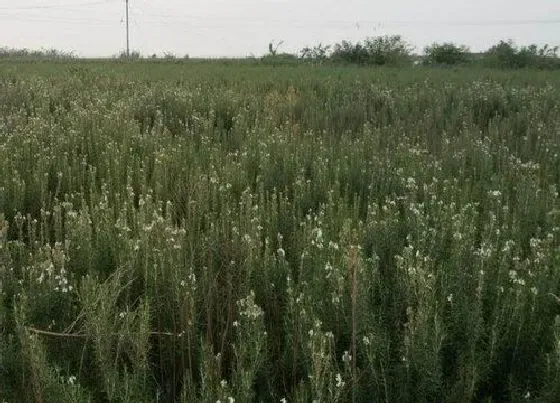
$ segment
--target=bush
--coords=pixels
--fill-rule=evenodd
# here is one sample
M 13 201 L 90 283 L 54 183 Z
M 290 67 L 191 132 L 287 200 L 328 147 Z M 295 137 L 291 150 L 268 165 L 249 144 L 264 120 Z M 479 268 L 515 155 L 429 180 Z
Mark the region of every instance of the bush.
M 301 50 L 301 59 L 306 60 L 317 62 L 321 63 L 329 59 L 331 52 L 331 45 L 326 45 L 320 44 L 311 48 L 307 47 Z
M 453 65 L 465 63 L 469 60 L 469 48 L 463 45 L 459 46 L 449 42 L 439 44 L 435 43 L 425 48 L 426 60 L 427 64 Z
M 492 47 L 484 54 L 484 61 L 487 66 L 503 68 L 526 68 L 530 67 L 535 68 L 560 68 L 560 60 L 557 55 L 558 47 L 550 47 L 546 45 L 541 48 L 534 44 L 525 47 L 519 48 L 511 41 L 501 41 Z
M 411 45 L 404 41 L 400 35 L 394 35 L 392 36 L 381 36 L 373 38 L 369 38 L 365 40 L 364 45 L 370 57 L 371 64 L 384 65 L 397 65 L 410 60 L 410 55 L 413 49 Z
M 123 50 L 120 53 L 118 56 L 119 59 L 138 60 L 142 57 L 139 51 L 131 51 L 128 55 L 127 52 Z
M 363 42 L 352 43 L 347 41 L 343 41 L 339 44 L 335 45 L 331 58 L 332 60 L 355 64 L 366 65 L 364 64 L 375 65 L 398 65 L 410 60 L 410 55 L 413 48 L 397 34 L 393 36 L 381 36 L 372 38 L 368 38 Z
M 72 52 L 62 51 L 54 49 L 28 50 L 30 49 L 15 49 L 6 47 L 2 47 L 0 50 L 0 58 L 25 59 L 31 59 L 35 60 L 40 59 L 50 60 L 73 59 L 77 56 Z
M 334 50 L 331 59 L 335 61 L 344 62 L 354 64 L 367 64 L 369 61 L 369 56 L 367 53 L 367 51 L 360 42 L 354 44 L 348 41 L 343 41 L 334 45 Z

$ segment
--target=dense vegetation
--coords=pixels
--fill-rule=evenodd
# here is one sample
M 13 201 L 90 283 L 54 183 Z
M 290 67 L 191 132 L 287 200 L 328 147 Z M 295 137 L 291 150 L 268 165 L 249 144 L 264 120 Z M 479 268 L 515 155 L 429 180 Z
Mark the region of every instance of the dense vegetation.
M 481 53 L 473 53 L 466 45 L 457 45 L 451 42 L 434 43 L 424 48 L 423 54 L 414 53 L 415 47 L 399 35 L 370 37 L 354 43 L 344 40 L 333 45 L 320 44 L 303 48 L 297 55 L 280 51 L 283 41 L 269 43 L 267 54 L 260 58 L 250 57 L 241 60 L 250 63 L 261 63 L 273 65 L 326 64 L 333 66 L 382 66 L 403 67 L 411 65 L 448 66 L 463 66 L 508 69 L 528 68 L 545 70 L 560 69 L 559 47 L 546 45 L 540 47 L 534 44 L 520 47 L 511 41 L 502 41 Z M 70 59 L 76 56 L 72 53 L 62 52 L 54 50 L 42 51 L 30 51 L 26 49 L 18 49 L 0 48 L 0 59 L 22 60 L 51 60 Z M 171 52 L 165 52 L 160 56 L 153 54 L 145 58 L 137 51 L 133 51 L 128 54 L 124 51 L 114 58 L 125 60 L 143 60 L 190 61 L 189 54 L 179 58 Z
M 457 45 L 451 42 L 435 43 L 425 48 L 422 55 L 413 53 L 415 47 L 398 35 L 372 37 L 354 43 L 346 41 L 332 45 L 319 44 L 315 46 L 303 48 L 298 56 L 284 53 L 270 52 L 262 60 L 274 63 L 310 62 L 322 64 L 376 66 L 405 66 L 411 63 L 438 66 L 460 65 L 465 66 L 508 69 L 529 68 L 544 69 L 556 69 L 560 68 L 559 48 L 546 45 L 540 47 L 534 44 L 520 47 L 516 45 L 511 41 L 501 41 L 484 52 L 480 53 L 473 53 L 466 45 Z
M 560 129 L 560 78 L 552 73 L 533 71 L 326 68 L 308 66 L 275 68 L 255 65 L 61 62 L 53 63 L 0 63 L 0 401 L 43 402 L 373 402 L 557 401 L 560 390 Z

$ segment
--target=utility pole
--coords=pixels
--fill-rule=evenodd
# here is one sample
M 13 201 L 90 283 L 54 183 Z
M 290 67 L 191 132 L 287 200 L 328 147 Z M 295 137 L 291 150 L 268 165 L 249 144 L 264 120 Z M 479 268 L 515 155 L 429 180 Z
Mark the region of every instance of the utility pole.
M 128 58 L 130 55 L 130 50 L 129 43 L 130 45 L 129 36 L 129 0 L 126 0 L 126 54 Z

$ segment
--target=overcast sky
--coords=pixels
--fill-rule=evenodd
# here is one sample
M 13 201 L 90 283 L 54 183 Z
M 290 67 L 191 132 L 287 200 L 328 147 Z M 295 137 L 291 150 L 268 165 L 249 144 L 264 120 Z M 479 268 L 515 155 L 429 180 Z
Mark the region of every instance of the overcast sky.
M 512 39 L 519 44 L 543 44 L 560 45 L 560 0 L 422 0 L 392 0 L 380 2 L 364 0 L 130 0 L 130 20 L 131 48 L 144 54 L 172 52 L 178 55 L 205 56 L 233 56 L 260 55 L 266 52 L 269 41 L 284 41 L 281 51 L 296 51 L 307 45 L 338 42 L 345 39 L 355 41 L 370 36 L 400 33 L 420 51 L 424 46 L 433 42 L 448 41 L 469 45 L 473 50 L 484 50 L 501 39 Z M 125 0 L 0 0 L 0 46 L 35 49 L 50 48 L 76 52 L 80 56 L 110 56 L 125 48 Z

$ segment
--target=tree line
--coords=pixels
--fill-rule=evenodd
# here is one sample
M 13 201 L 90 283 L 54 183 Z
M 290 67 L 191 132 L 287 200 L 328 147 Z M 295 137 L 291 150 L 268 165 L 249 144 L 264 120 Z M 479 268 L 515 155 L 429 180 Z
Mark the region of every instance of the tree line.
M 521 68 L 560 69 L 559 47 L 547 45 L 541 46 L 534 44 L 520 47 L 510 40 L 503 40 L 483 52 L 472 52 L 468 46 L 456 44 L 452 42 L 434 43 L 424 48 L 423 54 L 414 53 L 414 47 L 399 35 L 385 35 L 387 36 L 368 37 L 361 41 L 353 42 L 344 40 L 333 45 L 320 44 L 303 48 L 297 53 L 278 52 L 282 42 L 268 44 L 268 53 L 261 58 L 248 57 L 248 59 L 261 61 L 275 65 L 297 63 L 302 62 L 316 64 L 340 64 L 370 66 L 402 66 L 411 64 L 441 66 L 476 65 L 498 68 Z M 69 59 L 76 58 L 75 53 L 59 51 L 54 49 L 33 51 L 25 49 L 14 49 L 3 47 L 0 51 L 0 58 L 31 59 Z M 155 54 L 145 57 L 151 59 L 176 60 L 189 60 L 188 54 L 179 59 L 171 52 L 165 52 L 162 58 Z M 120 59 L 138 60 L 144 58 L 137 50 L 130 53 L 123 52 L 116 57 Z
M 468 46 L 455 44 L 451 42 L 435 43 L 425 47 L 422 55 L 414 54 L 414 47 L 399 35 L 370 37 L 362 41 L 355 42 L 345 41 L 331 45 L 320 44 L 302 49 L 298 55 L 286 53 L 271 52 L 262 59 L 276 63 L 283 61 L 297 60 L 318 63 L 337 63 L 359 65 L 380 65 L 396 66 L 409 64 L 438 65 L 445 66 L 475 64 L 491 67 L 504 68 L 537 68 L 541 69 L 560 68 L 559 47 L 546 45 L 540 47 L 534 44 L 527 46 L 518 46 L 512 40 L 507 41 L 503 40 L 481 53 L 472 52 Z

